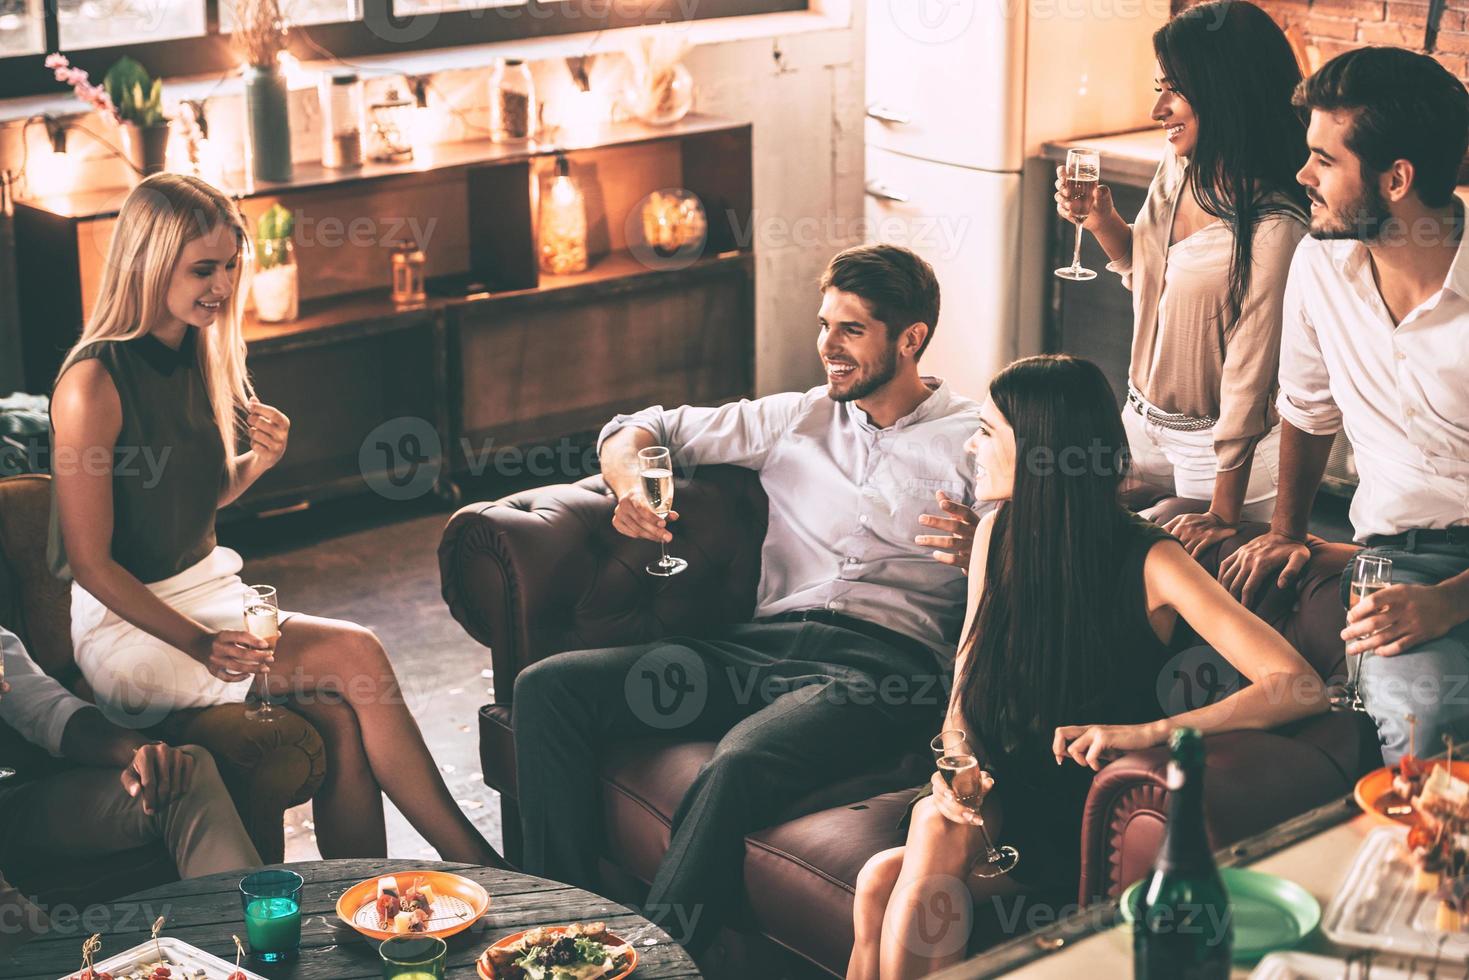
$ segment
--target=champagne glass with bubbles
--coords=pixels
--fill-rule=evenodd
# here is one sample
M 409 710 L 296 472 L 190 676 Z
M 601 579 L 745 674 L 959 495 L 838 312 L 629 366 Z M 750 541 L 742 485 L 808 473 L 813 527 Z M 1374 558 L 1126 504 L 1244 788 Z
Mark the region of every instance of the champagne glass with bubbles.
M 1353 607 L 1391 584 L 1392 564 L 1390 559 L 1373 555 L 1359 554 L 1354 558 L 1349 596 L 1349 607 Z M 1347 653 L 1346 657 L 1347 665 L 1347 676 L 1345 685 L 1330 697 L 1331 707 L 1337 711 L 1363 712 L 1367 710 L 1360 689 L 1361 660 L 1364 655 Z
M 649 505 L 660 518 L 666 519 L 672 508 L 674 493 L 673 471 L 670 451 L 665 447 L 651 447 L 639 451 L 639 472 L 642 492 Z M 657 563 L 647 566 L 646 570 L 651 576 L 667 577 L 678 574 L 688 567 L 685 560 L 668 555 L 666 543 L 660 540 L 661 559 Z
M 1013 870 L 1018 863 L 1019 853 L 1014 847 L 1007 845 L 996 848 L 983 821 L 982 807 L 984 773 L 964 731 L 960 730 L 945 730 L 931 740 L 931 747 L 935 756 L 938 769 L 959 803 L 980 817 L 979 828 L 984 849 L 983 863 L 972 869 L 972 873 L 984 878 L 999 877 Z
M 244 599 L 244 611 L 245 631 L 258 639 L 269 641 L 273 651 L 279 636 L 279 614 L 276 588 L 266 585 L 248 586 Z M 271 723 L 276 721 L 280 712 L 269 702 L 267 673 L 258 674 L 258 700 L 246 713 L 247 719 L 258 722 Z M 252 689 L 257 683 L 252 681 Z
M 1083 236 L 1083 223 L 1089 216 L 1089 211 L 1100 177 L 1100 157 L 1098 151 L 1083 149 L 1069 149 L 1063 173 L 1065 190 L 1076 225 L 1076 233 L 1072 265 L 1055 270 L 1055 275 L 1061 278 L 1074 281 L 1084 281 L 1094 279 L 1098 273 L 1080 266 L 1080 253 Z

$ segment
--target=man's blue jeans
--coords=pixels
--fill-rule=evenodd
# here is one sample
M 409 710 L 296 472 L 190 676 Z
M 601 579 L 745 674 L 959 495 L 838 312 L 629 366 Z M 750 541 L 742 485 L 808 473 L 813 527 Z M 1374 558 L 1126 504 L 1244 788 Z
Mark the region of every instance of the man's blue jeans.
M 1443 737 L 1451 734 L 1457 742 L 1469 738 L 1469 623 L 1463 623 L 1444 635 L 1391 658 L 1368 654 L 1360 657 L 1361 689 L 1369 712 L 1377 725 L 1384 760 L 1391 765 L 1408 752 L 1430 757 L 1444 750 Z M 1403 546 L 1367 548 L 1363 553 L 1392 559 L 1392 584 L 1436 584 L 1469 570 L 1469 545 L 1427 544 L 1411 540 Z M 1345 605 L 1349 588 L 1352 566 L 1350 562 L 1342 577 L 1341 589 Z M 1409 714 L 1416 716 L 1416 744 L 1411 745 Z

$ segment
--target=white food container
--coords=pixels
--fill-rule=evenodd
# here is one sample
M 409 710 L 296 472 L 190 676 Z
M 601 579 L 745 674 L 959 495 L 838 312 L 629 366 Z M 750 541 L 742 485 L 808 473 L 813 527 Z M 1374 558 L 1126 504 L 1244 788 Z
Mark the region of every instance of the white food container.
M 175 938 L 163 937 L 156 941 L 150 940 L 96 964 L 94 968 L 97 972 L 107 972 L 117 980 L 130 980 L 132 973 L 158 961 L 158 951 L 160 947 L 173 973 L 173 980 L 226 980 L 235 970 L 234 965 Z M 266 980 L 242 967 L 246 980 Z M 79 968 L 58 980 L 73 980 L 81 974 Z

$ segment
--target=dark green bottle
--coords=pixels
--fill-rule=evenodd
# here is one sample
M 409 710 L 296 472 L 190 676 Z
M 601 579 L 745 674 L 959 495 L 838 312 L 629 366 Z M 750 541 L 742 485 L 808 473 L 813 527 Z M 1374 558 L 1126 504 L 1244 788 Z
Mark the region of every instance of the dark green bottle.
M 1134 980 L 1225 980 L 1230 976 L 1233 933 L 1229 899 L 1208 843 L 1203 810 L 1204 746 L 1199 731 L 1182 727 L 1174 731 L 1170 739 L 1172 758 L 1168 768 L 1168 784 L 1171 795 L 1170 813 L 1163 844 L 1151 874 L 1133 895 Z

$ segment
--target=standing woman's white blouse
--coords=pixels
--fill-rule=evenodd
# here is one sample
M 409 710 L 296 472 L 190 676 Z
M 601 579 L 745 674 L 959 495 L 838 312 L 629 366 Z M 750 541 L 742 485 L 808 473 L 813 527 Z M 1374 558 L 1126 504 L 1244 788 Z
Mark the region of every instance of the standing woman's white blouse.
M 1297 212 L 1269 214 L 1255 221 L 1251 277 L 1239 318 L 1229 321 L 1229 272 L 1235 240 L 1230 225 L 1218 219 L 1170 246 L 1169 240 L 1178 201 L 1187 191 L 1185 163 L 1169 151 L 1155 175 L 1143 207 L 1133 225 L 1132 254 L 1107 265 L 1133 293 L 1135 322 L 1129 382 L 1146 400 L 1165 412 L 1218 420 L 1212 430 L 1219 471 L 1233 470 L 1251 458 L 1255 444 L 1278 423 L 1274 404 L 1280 352 L 1283 294 L 1295 247 L 1307 231 L 1306 219 Z M 1272 200 L 1283 205 L 1289 200 L 1277 194 Z

